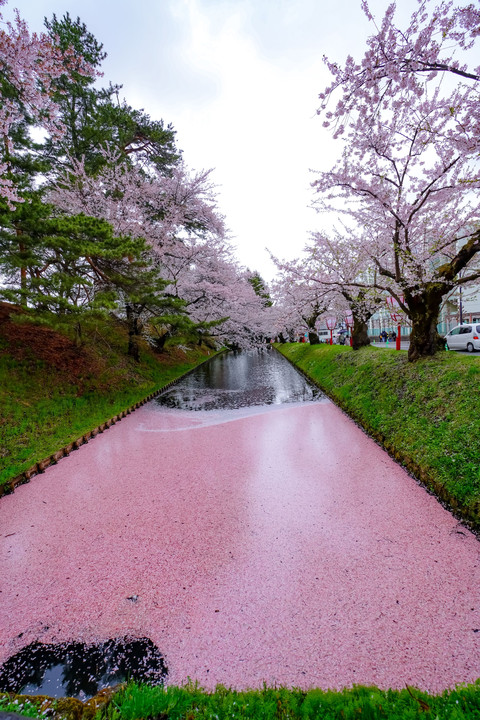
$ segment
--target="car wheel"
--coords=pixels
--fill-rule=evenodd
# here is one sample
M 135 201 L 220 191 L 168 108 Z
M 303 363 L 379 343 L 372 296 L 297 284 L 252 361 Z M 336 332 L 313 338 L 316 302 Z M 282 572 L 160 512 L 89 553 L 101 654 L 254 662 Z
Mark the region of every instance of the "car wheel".
M 474 351 L 474 347 L 472 343 L 468 343 L 466 348 L 469 353 L 472 353 Z

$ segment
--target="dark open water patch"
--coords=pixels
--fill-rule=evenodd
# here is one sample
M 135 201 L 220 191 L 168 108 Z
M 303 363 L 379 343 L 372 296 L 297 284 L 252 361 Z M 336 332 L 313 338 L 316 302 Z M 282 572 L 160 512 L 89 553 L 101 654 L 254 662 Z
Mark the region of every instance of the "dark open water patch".
M 311 383 L 280 354 L 272 349 L 260 349 L 235 353 L 231 352 L 219 355 L 197 368 L 190 374 L 157 397 L 155 401 L 160 406 L 179 409 L 198 411 L 233 409 L 255 406 L 314 401 L 326 397 L 319 389 Z
M 130 679 L 140 682 L 158 685 L 163 683 L 168 673 L 164 658 L 149 638 L 120 638 L 109 640 L 100 644 L 86 644 L 79 642 L 58 645 L 37 643 L 32 643 L 10 658 L 0 668 L 0 691 L 33 695 L 47 695 L 51 697 L 72 697 L 86 700 L 96 695 L 100 690 Z

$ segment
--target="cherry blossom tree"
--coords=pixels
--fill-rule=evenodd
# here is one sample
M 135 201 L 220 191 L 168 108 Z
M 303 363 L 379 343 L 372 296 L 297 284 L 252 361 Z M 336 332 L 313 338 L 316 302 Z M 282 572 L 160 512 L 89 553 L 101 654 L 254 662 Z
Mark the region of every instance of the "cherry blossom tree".
M 190 172 L 175 147 L 175 130 L 126 105 L 110 102 L 120 85 L 98 91 L 93 84 L 105 52 L 80 19 L 73 21 L 67 13 L 62 20 L 44 21 L 49 34 L 33 35 L 17 12 L 14 21 L 0 31 L 0 57 L 2 101 L 0 120 L 4 140 L 0 163 L 0 242 L 3 256 L 0 268 L 8 274 L 8 297 L 59 311 L 77 312 L 86 307 L 114 307 L 127 321 L 129 333 L 129 354 L 138 359 L 138 338 L 148 324 L 164 334 L 157 333 L 158 344 L 174 332 L 196 334 L 196 338 L 215 336 L 216 342 L 229 342 L 238 347 L 258 342 L 267 334 L 269 305 L 248 272 L 235 261 L 226 233 L 224 218 L 218 210 L 210 171 Z M 40 148 L 28 143 L 29 129 L 36 125 L 44 128 L 49 136 Z M 39 163 L 26 162 L 27 152 L 38 157 Z M 36 178 L 42 173 L 42 188 L 36 188 Z
M 141 333 L 147 316 L 185 315 L 185 305 L 177 300 L 174 294 L 165 290 L 172 280 L 166 274 L 164 260 L 169 255 L 181 255 L 185 253 L 186 242 L 190 234 L 199 236 L 223 232 L 223 219 L 215 214 L 208 172 L 190 174 L 182 162 L 176 165 L 170 174 L 163 174 L 155 165 L 145 172 L 145 165 L 128 162 L 120 150 L 108 146 L 103 149 L 104 161 L 95 176 L 90 174 L 83 159 L 69 158 L 69 168 L 49 194 L 49 200 L 65 213 L 80 213 L 104 220 L 111 224 L 116 235 L 145 240 L 147 249 L 144 255 L 145 266 L 140 272 L 137 283 L 123 288 L 125 312 L 131 338 L 131 355 L 138 355 L 137 336 Z M 125 263 L 131 262 L 133 258 L 125 256 Z
M 224 221 L 216 206 L 215 189 L 210 178 L 211 170 L 190 173 L 184 162 L 179 162 L 169 174 L 164 174 L 155 167 L 146 172 L 143 165 L 130 164 L 118 149 L 107 145 L 102 151 L 104 161 L 100 170 L 94 175 L 90 174 L 83 160 L 69 159 L 71 170 L 67 170 L 49 194 L 49 200 L 65 211 L 85 214 L 104 219 L 111 223 L 116 233 L 128 235 L 145 237 L 154 251 L 160 256 L 168 249 L 170 244 L 181 245 L 184 236 L 193 235 L 197 237 L 217 236 L 223 237 L 225 232 Z
M 343 314 L 352 316 L 352 348 L 357 350 L 370 344 L 368 333 L 368 321 L 382 303 L 381 294 L 375 288 L 375 269 L 363 243 L 347 227 L 343 227 L 343 233 L 336 229 L 333 233 L 317 232 L 311 234 L 311 238 L 304 248 L 306 256 L 304 273 L 307 277 L 332 293 L 340 295 L 346 307 Z
M 319 206 L 345 213 L 363 230 L 362 241 L 376 269 L 375 287 L 386 294 L 396 297 L 412 323 L 409 359 L 435 353 L 439 343 L 436 327 L 443 297 L 458 285 L 471 282 L 480 276 L 472 262 L 480 248 L 478 193 L 480 182 L 476 165 L 476 141 L 465 134 L 463 151 L 457 148 L 457 142 L 449 142 L 448 133 L 455 120 L 435 96 L 432 101 L 419 100 L 412 106 L 400 105 L 393 116 L 380 113 L 369 124 L 349 131 L 347 150 L 344 156 L 330 172 L 321 173 L 313 185 L 321 195 Z M 467 267 L 467 273 L 459 275 Z
M 17 189 L 11 176 L 12 130 L 15 126 L 26 122 L 43 128 L 54 137 L 59 138 L 64 130 L 59 115 L 58 105 L 53 98 L 53 85 L 56 79 L 66 72 L 88 73 L 92 71 L 82 58 L 75 57 L 71 49 L 67 48 L 62 52 L 55 47 L 50 37 L 46 34 L 30 33 L 27 24 L 20 16 L 19 12 L 15 11 L 15 22 L 6 22 L 0 12 L 0 84 L 2 99 L 0 110 L 0 130 L 2 137 L 2 149 L 0 155 L 0 198 L 6 198 L 10 206 L 15 202 L 21 202 L 22 198 Z M 6 0 L 0 0 L 0 8 L 6 4 Z
M 333 77 L 333 81 L 319 96 L 321 103 L 318 113 L 324 116 L 324 127 L 334 126 L 336 135 L 342 134 L 354 116 L 362 122 L 368 121 L 384 103 L 397 98 L 400 91 L 407 97 L 414 95 L 421 98 L 425 91 L 425 82 L 431 82 L 440 74 L 448 73 L 460 80 L 476 83 L 480 82 L 480 66 L 469 67 L 467 51 L 473 48 L 480 34 L 480 9 L 473 3 L 463 6 L 455 6 L 451 0 L 434 6 L 431 0 L 420 0 L 418 8 L 413 14 L 406 29 L 399 28 L 395 23 L 395 2 L 389 5 L 379 28 L 367 41 L 367 49 L 359 64 L 350 55 L 343 66 L 325 57 L 324 60 Z M 476 126 L 478 133 L 479 113 L 478 104 L 473 100 L 463 118 Z M 376 24 L 367 0 L 362 0 L 362 7 L 368 19 Z
M 272 286 L 273 293 L 276 300 L 277 314 L 282 323 L 282 327 L 288 331 L 289 328 L 304 329 L 308 332 L 309 341 L 311 345 L 320 343 L 318 333 L 318 321 L 332 306 L 334 299 L 333 287 L 322 284 L 320 278 L 324 273 L 315 273 L 310 267 L 308 261 L 301 259 L 290 261 L 281 261 L 271 255 L 279 273 Z
M 475 257 L 480 249 L 480 214 L 478 206 L 479 179 L 477 161 L 479 145 L 477 75 L 443 54 L 442 34 L 455 41 L 460 48 L 469 48 L 478 34 L 478 13 L 473 6 L 453 9 L 451 3 L 442 3 L 430 17 L 420 2 L 420 10 L 414 14 L 409 29 L 403 35 L 393 24 L 394 5 L 389 8 L 380 32 L 369 41 L 369 50 L 359 66 L 350 57 L 342 71 L 332 64 L 335 81 L 322 95 L 324 113 L 326 100 L 337 90 L 342 94 L 333 113 L 327 113 L 326 125 L 333 122 L 336 138 L 342 138 L 343 155 L 331 171 L 320 173 L 314 185 L 319 195 L 317 208 L 346 214 L 375 268 L 374 288 L 395 298 L 412 323 L 409 360 L 434 353 L 441 343 L 436 330 L 442 299 L 456 286 L 471 283 L 480 276 Z M 465 79 L 453 91 L 433 82 L 439 70 L 447 70 Z M 428 69 L 427 81 L 422 84 L 418 78 Z
M 264 343 L 265 337 L 271 334 L 271 317 L 270 306 L 265 303 L 265 298 L 258 294 L 250 281 L 250 273 L 237 264 L 233 254 L 233 249 L 225 237 L 208 237 L 208 241 L 194 237 L 184 240 L 177 248 L 169 250 L 164 256 L 162 261 L 166 277 L 173 279 L 171 291 L 185 303 L 186 311 L 200 332 L 214 338 L 218 344 L 225 343 L 234 347 L 249 347 Z
M 232 249 L 226 238 L 224 220 L 216 206 L 215 189 L 211 181 L 211 171 L 191 173 L 181 161 L 168 174 L 162 174 L 155 166 L 145 173 L 145 167 L 127 162 L 118 151 L 107 147 L 104 152 L 108 159 L 94 177 L 89 174 L 83 161 L 70 160 L 71 170 L 50 194 L 50 200 L 66 212 L 83 213 L 109 221 L 118 235 L 145 238 L 148 248 L 148 260 L 162 278 L 163 286 L 156 299 L 149 295 L 149 307 L 137 300 L 135 314 L 131 303 L 126 303 L 128 324 L 135 322 L 139 330 L 142 324 L 137 317 L 146 313 L 156 318 L 157 340 L 158 345 L 178 329 L 202 336 L 215 336 L 219 342 L 228 340 L 239 346 L 252 343 L 265 330 L 262 324 L 264 299 L 257 295 L 244 270 L 234 261 Z

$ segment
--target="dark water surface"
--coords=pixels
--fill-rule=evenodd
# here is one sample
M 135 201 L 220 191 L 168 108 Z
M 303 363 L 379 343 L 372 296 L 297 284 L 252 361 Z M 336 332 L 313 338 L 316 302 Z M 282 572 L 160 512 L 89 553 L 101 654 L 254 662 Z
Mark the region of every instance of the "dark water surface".
M 233 409 L 254 406 L 278 404 L 316 400 L 326 396 L 300 373 L 279 353 L 272 349 L 226 353 L 216 356 L 160 395 L 155 402 L 161 406 L 195 411 L 204 410 Z
M 51 697 L 75 697 L 84 700 L 94 696 L 105 687 L 112 686 L 130 679 L 153 684 L 160 684 L 167 676 L 167 669 L 162 655 L 149 638 L 120 638 L 96 645 L 86 645 L 81 642 L 58 645 L 34 643 L 26 647 L 4 663 L 0 670 L 0 691 L 36 695 L 47 695 Z

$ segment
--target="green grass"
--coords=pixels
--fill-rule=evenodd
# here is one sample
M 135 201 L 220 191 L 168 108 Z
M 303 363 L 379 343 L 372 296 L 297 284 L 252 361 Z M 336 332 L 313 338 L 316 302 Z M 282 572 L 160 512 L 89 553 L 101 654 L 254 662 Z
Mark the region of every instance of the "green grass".
M 0 695 L 0 711 L 14 711 L 32 717 L 51 717 L 55 720 L 278 720 L 413 720 L 480 720 L 480 679 L 476 683 L 461 685 L 437 695 L 409 687 L 401 690 L 381 690 L 376 687 L 358 685 L 338 691 L 313 689 L 307 691 L 279 687 L 240 691 L 219 686 L 210 693 L 193 683 L 180 687 L 149 686 L 130 683 L 115 692 L 110 700 L 101 700 L 99 706 L 93 699 L 83 704 L 66 699 L 52 701 L 40 696 L 19 696 L 15 699 Z
M 12 699 L 9 695 L 0 696 L 0 712 L 13 713 L 27 717 L 38 718 L 45 717 L 37 704 L 27 699 Z
M 81 351 L 86 355 L 84 372 L 75 377 L 39 359 L 27 351 L 21 359 L 14 358 L 5 339 L 0 336 L 0 487 L 7 482 L 66 445 L 190 370 L 215 353 L 203 347 L 192 347 L 180 349 L 172 347 L 163 354 L 155 354 L 145 343 L 141 350 L 141 363 L 136 363 L 126 356 L 127 338 L 124 328 L 103 318 L 92 318 L 83 327 L 84 346 Z M 40 326 L 47 325 L 66 336 L 73 335 L 73 329 L 53 318 L 46 318 Z
M 367 347 L 354 352 L 348 347 L 323 345 L 286 344 L 275 347 L 310 377 L 340 406 L 386 447 L 388 451 L 413 472 L 434 492 L 480 530 L 480 424 L 479 399 L 480 395 L 480 358 L 451 353 L 444 353 L 412 363 L 407 362 L 407 353 Z
M 241 692 L 218 687 L 215 692 L 209 693 L 194 685 L 183 687 L 152 687 L 130 684 L 115 695 L 105 714 L 109 720 L 138 720 L 142 718 L 153 718 L 169 720 L 199 719 L 264 720 L 338 720 L 378 719 L 407 720 L 417 718 L 436 720 L 474 720 L 480 717 L 480 683 L 459 686 L 440 695 L 431 695 L 412 688 L 382 691 L 375 687 L 358 686 L 340 691 L 324 691 L 315 689 L 304 692 L 298 689 L 268 688 Z

